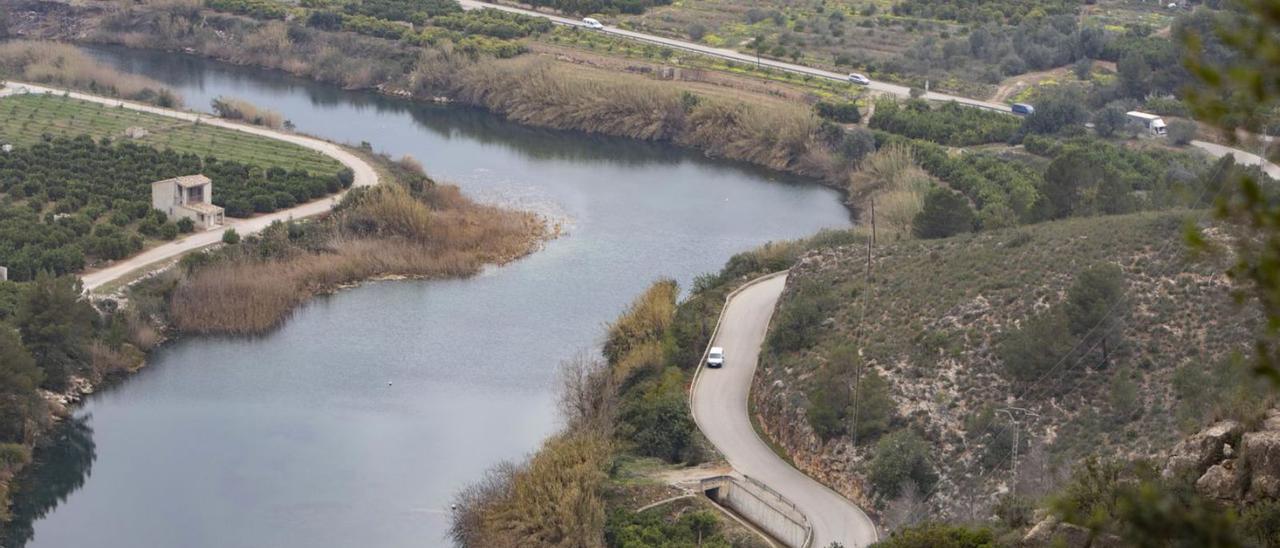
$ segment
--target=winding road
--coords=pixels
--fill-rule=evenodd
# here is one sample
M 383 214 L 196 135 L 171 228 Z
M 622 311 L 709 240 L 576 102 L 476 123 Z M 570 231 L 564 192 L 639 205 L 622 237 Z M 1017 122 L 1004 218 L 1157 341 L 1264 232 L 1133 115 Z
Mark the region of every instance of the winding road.
M 721 369 L 699 368 L 692 387 L 691 406 L 696 424 L 736 471 L 764 483 L 790 501 L 808 518 L 813 528 L 813 548 L 824 548 L 832 542 L 839 542 L 848 548 L 867 546 L 878 539 L 874 523 L 858 506 L 790 465 L 776 454 L 756 433 L 749 418 L 748 399 L 758 359 L 774 309 L 786 283 L 786 275 L 779 275 L 749 284 L 732 296 L 724 308 L 716 334 L 710 345 L 724 347 L 727 362 Z
M 341 193 L 275 212 L 246 219 L 228 219 L 223 227 L 194 234 L 147 250 L 123 260 L 117 261 L 108 266 L 87 272 L 82 275 L 85 291 L 91 291 L 131 273 L 195 250 L 220 242 L 224 231 L 233 228 L 242 235 L 261 231 L 274 222 L 307 217 L 328 212 L 341 198 Z M 288 142 L 319 152 L 333 158 L 354 172 L 353 187 L 370 186 L 378 184 L 378 174 L 370 164 L 336 144 L 305 136 L 236 123 L 207 115 L 159 107 L 31 84 L 11 81 L 0 92 L 0 97 L 30 93 L 64 93 L 74 99 L 158 115 L 225 128 Z

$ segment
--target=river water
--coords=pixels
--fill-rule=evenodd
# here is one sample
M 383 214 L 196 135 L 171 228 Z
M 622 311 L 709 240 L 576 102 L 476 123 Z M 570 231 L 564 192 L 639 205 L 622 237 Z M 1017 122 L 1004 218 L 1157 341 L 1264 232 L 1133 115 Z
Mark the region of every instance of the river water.
M 654 279 L 671 276 L 686 288 L 696 275 L 716 270 L 733 254 L 765 243 L 850 224 L 837 193 L 808 182 L 668 146 L 522 127 L 473 109 L 418 104 L 301 81 L 282 74 L 221 64 L 182 55 L 114 49 L 93 49 L 103 62 L 165 82 L 181 92 L 188 107 L 207 110 L 211 98 L 228 94 L 280 112 L 302 131 L 343 143 L 367 143 L 394 156 L 414 155 L 436 179 L 451 181 L 481 200 L 530 208 L 566 222 L 567 234 L 524 260 L 463 280 L 372 283 L 313 301 L 269 335 L 253 338 L 187 337 L 159 348 L 139 375 L 90 398 L 52 447 L 39 451 L 39 463 L 18 503 L 13 545 L 30 535 L 29 546 L 200 547 L 432 546 L 445 544 L 451 495 L 498 461 L 522 458 L 558 427 L 554 406 L 557 363 L 599 343 L 605 325 Z

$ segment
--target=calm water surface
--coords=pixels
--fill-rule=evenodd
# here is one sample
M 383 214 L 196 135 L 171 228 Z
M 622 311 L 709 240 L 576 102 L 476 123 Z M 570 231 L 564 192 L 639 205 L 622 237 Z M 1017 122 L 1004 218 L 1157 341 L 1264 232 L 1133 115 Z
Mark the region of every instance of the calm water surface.
M 234 67 L 184 56 L 113 49 L 96 49 L 103 62 L 156 78 L 181 91 L 188 106 L 204 109 L 215 96 L 232 95 L 281 112 L 302 131 L 340 142 L 368 142 L 378 151 L 415 157 L 438 179 L 452 181 L 482 200 L 530 208 L 567 221 L 568 234 L 527 259 L 466 280 L 374 283 L 311 302 L 276 332 L 257 338 L 186 337 L 154 352 L 148 368 L 121 385 L 91 398 L 48 450 L 17 510 L 30 519 L 30 546 L 199 547 L 431 546 L 444 544 L 451 494 L 498 461 L 525 456 L 558 426 L 554 411 L 556 364 L 579 350 L 597 345 L 605 324 L 652 281 L 665 275 L 687 286 L 696 275 L 718 269 L 731 255 L 771 240 L 787 239 L 850 223 L 836 193 L 816 185 L 665 146 L 520 127 L 476 110 L 415 104 L 301 81 L 271 72 Z

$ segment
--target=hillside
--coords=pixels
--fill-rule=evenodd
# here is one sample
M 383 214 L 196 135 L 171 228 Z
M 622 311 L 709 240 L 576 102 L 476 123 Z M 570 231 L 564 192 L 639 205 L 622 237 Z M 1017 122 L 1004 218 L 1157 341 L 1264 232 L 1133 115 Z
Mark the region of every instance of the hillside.
M 772 325 L 752 399 L 765 431 L 789 453 L 799 467 L 854 499 L 879 510 L 887 527 L 919 520 L 925 494 L 931 519 L 979 520 L 990 516 L 998 494 L 1015 488 L 1018 495 L 1034 498 L 1048 491 L 1082 456 L 1137 457 L 1158 455 L 1209 419 L 1248 412 L 1252 395 L 1239 396 L 1231 356 L 1248 350 L 1254 313 L 1231 304 L 1223 254 L 1189 255 L 1184 229 L 1188 219 L 1204 219 L 1201 213 L 1184 211 L 1069 220 L 940 240 L 881 244 L 875 251 L 868 280 L 866 246 L 854 245 L 811 252 L 796 263 Z M 1010 484 L 1015 439 L 1019 482 Z M 1204 231 L 1212 242 L 1221 235 L 1212 227 Z M 1091 329 L 1077 327 L 1083 316 Z

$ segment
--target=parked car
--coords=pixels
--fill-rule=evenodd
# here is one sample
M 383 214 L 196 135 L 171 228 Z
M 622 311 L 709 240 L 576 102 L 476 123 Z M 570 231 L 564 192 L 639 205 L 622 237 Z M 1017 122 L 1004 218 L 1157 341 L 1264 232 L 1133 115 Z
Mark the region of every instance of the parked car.
M 590 17 L 582 18 L 583 25 L 591 29 L 600 30 L 604 28 L 604 25 L 598 20 Z
M 724 352 L 722 347 L 712 347 L 708 354 L 706 367 L 715 368 L 720 368 L 724 363 Z
M 868 85 L 872 82 L 868 77 L 862 74 L 856 73 L 852 73 L 848 75 L 848 81 L 851 83 L 861 85 Z
M 1022 103 L 1016 103 L 1012 105 L 1011 110 L 1013 113 L 1021 115 L 1028 115 L 1033 114 L 1035 110 L 1033 106 L 1028 104 Z

